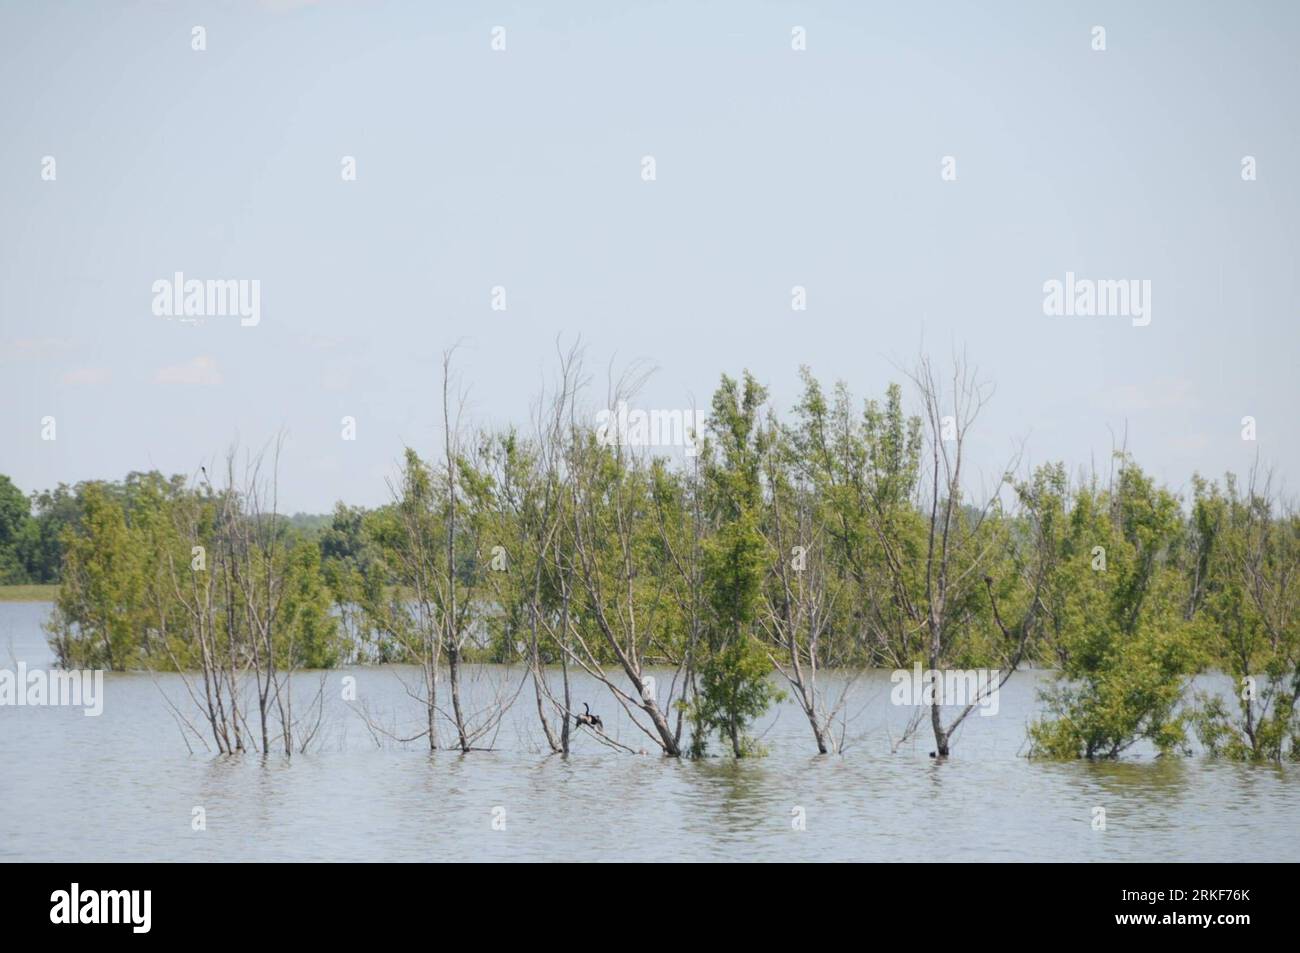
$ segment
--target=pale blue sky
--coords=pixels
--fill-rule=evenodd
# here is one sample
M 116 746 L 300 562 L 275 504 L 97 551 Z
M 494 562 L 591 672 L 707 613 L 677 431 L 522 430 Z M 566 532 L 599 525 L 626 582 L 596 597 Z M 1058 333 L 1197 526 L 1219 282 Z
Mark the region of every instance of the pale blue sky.
M 664 408 L 706 402 L 720 374 L 750 368 L 786 408 L 797 394 L 799 364 L 874 396 L 924 344 L 939 356 L 962 344 L 999 388 L 974 443 L 978 465 L 992 473 L 1022 437 L 1028 462 L 1104 463 L 1114 432 L 1124 430 L 1139 460 L 1170 485 L 1247 466 L 1256 449 L 1296 486 L 1300 189 L 1300 8 L 1291 3 L 997 3 L 981 13 L 971 3 L 229 3 L 32 3 L 0 4 L 0 466 L 25 490 L 152 467 L 188 474 L 237 439 L 256 445 L 287 429 L 280 488 L 286 508 L 325 511 L 336 499 L 378 504 L 402 446 L 437 447 L 437 355 L 459 339 L 476 422 L 524 422 L 558 334 L 585 339 L 592 367 L 644 357 L 660 366 L 641 403 Z M 151 314 L 151 283 L 181 270 L 189 277 L 260 279 L 263 320 L 252 329 L 226 317 L 189 327 Z M 1042 283 L 1066 274 L 1152 281 L 1152 322 L 1043 316 Z M 808 312 L 790 311 L 790 286 L 808 288 Z M 1258 418 L 1258 445 L 1240 440 L 1240 418 Z M 507 287 L 509 311 L 489 310 L 491 286 Z M 958 181 L 940 181 L 941 156 L 956 156 Z M 1257 156 L 1258 181 L 1241 181 L 1241 156 Z M 341 156 L 357 157 L 358 181 L 341 181 Z M 341 416 L 357 417 L 358 440 L 340 440 Z M 656 157 L 658 181 L 640 180 L 642 155 Z M 42 416 L 57 417 L 57 441 L 40 440 Z M 207 27 L 207 51 L 190 50 L 193 25 Z M 807 51 L 790 50 L 792 26 L 807 28 Z M 1107 51 L 1091 50 L 1091 26 L 1107 28 Z M 492 26 L 506 27 L 506 52 L 489 49 Z M 56 157 L 57 181 L 41 181 L 42 156 Z

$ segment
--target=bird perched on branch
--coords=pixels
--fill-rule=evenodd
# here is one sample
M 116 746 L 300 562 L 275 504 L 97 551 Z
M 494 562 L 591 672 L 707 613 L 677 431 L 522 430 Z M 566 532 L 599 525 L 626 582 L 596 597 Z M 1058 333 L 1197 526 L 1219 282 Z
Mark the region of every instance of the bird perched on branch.
M 584 702 L 584 706 L 585 714 L 575 715 L 576 722 L 580 725 L 585 725 L 603 730 L 603 723 L 598 715 L 594 715 L 590 712 L 588 704 Z

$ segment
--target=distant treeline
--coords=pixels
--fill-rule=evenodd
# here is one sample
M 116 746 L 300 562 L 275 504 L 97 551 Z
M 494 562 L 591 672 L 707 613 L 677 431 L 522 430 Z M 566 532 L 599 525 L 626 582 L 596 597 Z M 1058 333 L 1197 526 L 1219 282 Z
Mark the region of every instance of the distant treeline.
M 64 531 L 76 522 L 80 486 L 73 488 L 63 485 L 52 491 L 33 493 L 29 499 L 6 475 L 0 474 L 0 585 L 49 584 L 58 582 L 63 552 L 62 542 Z
M 961 361 L 941 378 L 923 358 L 911 374 L 914 413 L 895 384 L 877 400 L 857 401 L 843 384 L 827 390 L 805 369 L 801 400 L 780 418 L 753 377 L 722 378 L 697 453 L 663 455 L 609 437 L 585 404 L 580 356 L 570 351 L 526 430 L 466 431 L 444 386 L 444 448 L 432 459 L 408 450 L 389 505 L 369 510 L 339 504 L 331 518 L 284 518 L 274 513 L 275 459 L 233 453 L 209 480 L 134 473 L 121 483 L 85 483 L 26 499 L 0 482 L 0 563 L 15 581 L 62 580 L 50 638 L 64 665 L 201 672 L 191 693 L 218 748 L 293 747 L 306 731 L 284 704 L 291 672 L 355 661 L 400 661 L 419 666 L 428 743 L 470 750 L 498 724 L 505 697 L 487 711 L 464 711 L 460 689 L 465 661 L 522 662 L 549 745 L 562 752 L 579 725 L 568 695 L 574 667 L 598 678 L 651 742 L 668 755 L 702 754 L 715 738 L 739 757 L 759 750 L 747 728 L 782 694 L 799 703 L 818 751 L 838 749 L 851 706 L 817 680 L 823 669 L 997 670 L 995 687 L 1027 663 L 1053 667 L 1058 677 L 1030 734 L 1034 753 L 1050 757 L 1116 757 L 1142 741 L 1167 754 L 1185 751 L 1193 733 L 1210 752 L 1241 759 L 1300 758 L 1296 696 L 1300 678 L 1300 518 L 1260 474 L 1214 482 L 1194 477 L 1186 500 L 1155 483 L 1125 451 L 1103 472 L 1072 476 L 1061 463 L 1019 474 L 1016 460 L 977 498 L 966 448 L 989 390 Z M 933 698 L 907 728 L 933 734 L 936 757 L 948 756 L 954 732 L 980 700 Z M 1189 696 L 1190 678 L 1208 670 L 1231 677 L 1231 694 Z M 240 705 L 251 683 L 261 731 Z M 601 406 L 634 399 L 633 388 L 614 387 Z M 672 671 L 671 685 L 648 677 L 658 665 Z
M 24 494 L 6 474 L 0 474 L 0 586 L 58 584 L 62 569 L 65 530 L 77 532 L 83 510 L 83 495 L 91 485 L 96 487 L 130 511 L 143 483 L 171 483 L 183 489 L 187 478 L 175 475 L 168 480 L 156 471 L 129 473 L 123 481 L 86 481 L 74 485 L 60 484 L 54 489 Z M 298 513 L 283 518 L 290 531 L 312 537 L 331 524 L 331 515 Z

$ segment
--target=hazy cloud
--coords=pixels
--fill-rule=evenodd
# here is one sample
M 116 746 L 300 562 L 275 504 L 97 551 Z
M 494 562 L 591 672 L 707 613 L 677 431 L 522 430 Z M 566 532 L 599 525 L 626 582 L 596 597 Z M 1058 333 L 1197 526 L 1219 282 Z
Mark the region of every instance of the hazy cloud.
M 72 370 L 63 374 L 60 380 L 64 385 L 99 385 L 108 383 L 111 379 L 111 371 L 106 368 L 86 367 Z
M 155 380 L 159 384 L 204 385 L 219 385 L 222 381 L 222 377 L 213 358 L 206 356 L 198 356 L 185 363 L 163 367 L 156 373 Z
M 1187 379 L 1164 378 L 1142 384 L 1128 383 L 1112 385 L 1101 392 L 1097 400 L 1098 405 L 1107 410 L 1122 413 L 1171 409 L 1193 409 L 1198 403 L 1193 382 Z
M 43 359 L 70 352 L 76 348 L 70 340 L 54 337 L 26 337 L 6 339 L 0 342 L 0 361 L 8 359 L 28 361 Z

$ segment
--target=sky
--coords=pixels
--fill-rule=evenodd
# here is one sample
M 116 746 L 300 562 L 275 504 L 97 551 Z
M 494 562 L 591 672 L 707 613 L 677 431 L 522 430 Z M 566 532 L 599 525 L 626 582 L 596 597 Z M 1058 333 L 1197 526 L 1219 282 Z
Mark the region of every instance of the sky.
M 257 448 L 284 432 L 279 478 L 282 509 L 324 513 L 336 502 L 382 504 L 404 446 L 432 455 L 440 445 L 440 354 L 451 345 L 473 425 L 527 425 L 533 397 L 554 371 L 556 343 L 581 340 L 594 375 L 645 360 L 658 368 L 637 397 L 644 408 L 705 406 L 722 373 L 753 372 L 782 410 L 798 400 L 800 365 L 875 397 L 924 351 L 941 362 L 960 349 L 997 388 L 970 441 L 976 470 L 994 474 L 1019 447 L 1024 467 L 1053 460 L 1101 469 L 1120 440 L 1156 478 L 1185 493 L 1193 476 L 1245 470 L 1257 456 L 1293 488 L 1300 479 L 1297 384 L 1300 226 L 1300 6 L 1292 3 L 1094 2 L 903 3 L 656 2 L 478 3 L 5 3 L 0 6 L 0 470 L 26 491 L 149 469 L 190 475 L 233 445 Z M 190 322 L 154 313 L 155 281 L 185 278 L 258 281 L 259 321 L 221 314 Z M 1150 282 L 1150 318 L 1044 314 L 1044 284 L 1067 277 Z M 794 287 L 806 289 L 806 311 L 791 307 Z M 1255 417 L 1256 440 L 1242 439 L 1244 416 Z M 342 418 L 355 418 L 355 440 L 343 440 Z M 505 310 L 493 310 L 493 288 L 505 288 Z

